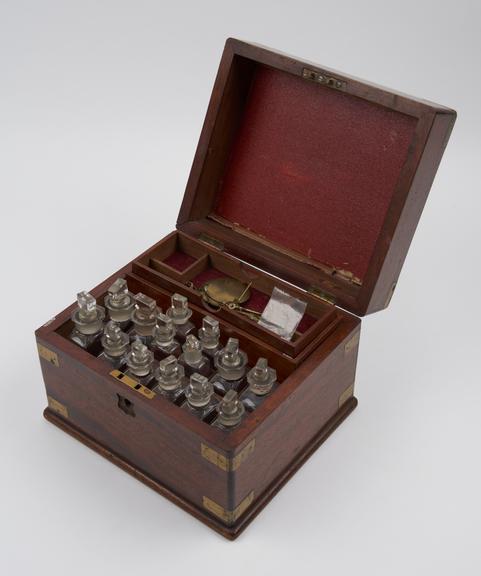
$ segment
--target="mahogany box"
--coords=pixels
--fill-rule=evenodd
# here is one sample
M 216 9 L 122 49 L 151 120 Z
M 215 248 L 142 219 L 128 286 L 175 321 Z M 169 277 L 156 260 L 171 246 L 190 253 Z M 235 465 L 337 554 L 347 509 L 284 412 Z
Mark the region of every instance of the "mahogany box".
M 91 291 L 101 305 L 108 286 L 118 277 L 126 278 L 131 293 L 141 292 L 153 298 L 164 311 L 175 291 L 188 297 L 197 328 L 207 311 L 198 290 L 209 278 L 232 277 L 252 286 L 247 307 L 262 312 L 275 286 L 307 303 L 307 310 L 291 342 L 280 338 L 237 310 L 219 310 L 215 315 L 221 326 L 223 344 L 230 335 L 238 338 L 251 363 L 264 356 L 277 371 L 279 387 L 235 429 L 227 432 L 200 420 L 124 374 L 69 339 L 73 304 L 35 332 L 48 402 L 44 414 L 47 419 L 228 538 L 235 538 L 324 440 L 355 409 L 354 385 L 362 316 L 387 307 L 456 117 L 454 110 L 404 95 L 250 43 L 227 39 L 175 230 Z

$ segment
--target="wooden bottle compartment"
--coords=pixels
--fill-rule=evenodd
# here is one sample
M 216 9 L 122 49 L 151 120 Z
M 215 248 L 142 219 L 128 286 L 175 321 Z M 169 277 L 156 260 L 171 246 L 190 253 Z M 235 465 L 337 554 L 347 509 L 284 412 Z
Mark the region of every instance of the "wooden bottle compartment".
M 246 414 L 240 426 L 232 431 L 223 431 L 203 422 L 151 390 L 136 389 L 112 375 L 112 367 L 108 362 L 85 350 L 68 338 L 73 327 L 70 316 L 76 305 L 72 305 L 35 332 L 49 404 L 45 412 L 46 418 L 164 495 L 228 538 L 235 538 L 318 445 L 354 407 L 353 387 L 359 336 L 359 319 L 342 311 L 335 311 L 335 320 L 322 330 L 294 357 L 289 356 L 275 345 L 250 332 L 250 322 L 241 322 L 232 314 L 233 322 L 228 322 L 225 314 L 218 314 L 223 343 L 231 336 L 239 339 L 241 348 L 247 352 L 251 364 L 263 355 L 277 372 L 279 385 L 255 411 Z M 90 291 L 101 305 L 108 287 L 118 276 L 126 277 L 131 293 L 142 292 L 154 298 L 163 310 L 169 306 L 172 292 L 133 273 L 138 259 Z M 204 316 L 212 313 L 199 304 L 191 303 L 193 321 L 198 328 Z M 313 311 L 324 310 L 324 304 L 313 303 Z
M 333 305 L 326 302 L 270 275 L 220 250 L 180 232 L 175 231 L 162 240 L 133 263 L 133 270 L 136 275 L 147 280 L 151 283 L 167 290 L 183 294 L 192 302 L 202 307 L 202 300 L 199 291 L 203 284 L 209 280 L 219 277 L 231 277 L 251 286 L 251 296 L 245 307 L 261 312 L 267 304 L 275 286 L 306 302 L 307 306 L 305 315 L 291 341 L 286 341 L 263 327 L 241 312 L 223 309 L 213 312 L 219 317 L 247 331 L 280 350 L 292 358 L 299 356 L 304 357 L 307 351 L 312 350 L 338 321 L 336 309 Z

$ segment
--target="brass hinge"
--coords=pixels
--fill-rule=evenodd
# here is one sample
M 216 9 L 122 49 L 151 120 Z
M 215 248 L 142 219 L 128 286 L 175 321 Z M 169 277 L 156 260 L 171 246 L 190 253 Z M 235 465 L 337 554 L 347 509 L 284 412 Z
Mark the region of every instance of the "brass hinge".
M 118 370 L 114 370 L 109 373 L 113 377 L 117 380 L 125 384 L 145 397 L 151 399 L 156 396 L 155 392 L 146 387 L 142 385 L 135 379 Z
M 46 347 L 39 343 L 37 343 L 38 352 L 40 357 L 46 360 L 56 367 L 59 367 L 59 363 L 58 356 L 57 354 Z
M 67 407 L 52 397 L 51 396 L 47 396 L 49 408 L 53 411 L 65 418 L 69 418 Z
M 324 85 L 338 89 L 342 89 L 346 87 L 346 82 L 334 77 L 330 76 L 324 72 L 320 72 L 304 68 L 302 72 L 302 77 L 317 82 Z
M 224 251 L 224 246 L 223 242 L 206 234 L 203 233 L 199 235 L 198 240 L 209 245 L 210 246 L 220 251 Z
M 243 501 L 233 510 L 227 510 L 216 502 L 205 496 L 203 496 L 203 506 L 211 513 L 222 520 L 225 524 L 229 525 L 234 524 L 247 509 L 254 500 L 254 493 L 252 490 Z
M 335 305 L 336 301 L 334 297 L 330 295 L 329 295 L 316 286 L 312 286 L 306 291 L 310 294 L 330 304 Z
M 237 470 L 240 466 L 249 456 L 254 451 L 255 445 L 255 439 L 253 439 L 233 458 L 229 458 L 221 454 L 214 449 L 201 442 L 201 456 L 222 470 L 226 472 Z

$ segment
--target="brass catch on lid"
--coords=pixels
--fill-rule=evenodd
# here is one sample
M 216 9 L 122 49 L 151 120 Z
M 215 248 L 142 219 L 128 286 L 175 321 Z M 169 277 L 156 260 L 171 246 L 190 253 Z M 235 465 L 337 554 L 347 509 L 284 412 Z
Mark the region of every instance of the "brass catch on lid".
M 317 82 L 324 85 L 338 89 L 342 89 L 345 88 L 346 82 L 336 78 L 328 75 L 323 72 L 316 71 L 304 68 L 302 72 L 302 77 Z

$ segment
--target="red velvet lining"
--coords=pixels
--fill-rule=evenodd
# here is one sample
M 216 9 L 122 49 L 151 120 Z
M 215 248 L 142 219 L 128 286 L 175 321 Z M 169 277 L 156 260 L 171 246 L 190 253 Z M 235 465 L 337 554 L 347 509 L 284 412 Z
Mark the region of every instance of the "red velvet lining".
M 248 308 L 258 312 L 262 312 L 266 306 L 270 298 L 271 297 L 256 289 L 251 287 L 250 290 L 251 294 L 249 300 L 244 305 Z M 210 280 L 222 277 L 226 277 L 226 275 L 213 268 L 207 268 L 194 278 L 192 280 L 195 288 L 199 288 Z M 305 313 L 298 327 L 297 332 L 302 333 L 306 332 L 316 321 L 317 319 Z
M 167 265 L 176 270 L 180 272 L 184 271 L 186 269 L 193 264 L 196 260 L 195 258 L 187 254 L 182 252 L 176 251 L 166 258 L 163 262 Z
M 302 334 L 312 327 L 317 320 L 317 319 L 305 313 L 299 324 L 296 331 Z
M 413 136 L 417 119 L 290 74 L 259 66 L 255 76 L 241 127 L 234 143 L 215 211 L 220 216 L 276 243 L 334 268 L 349 271 L 362 280 L 365 275 Z

